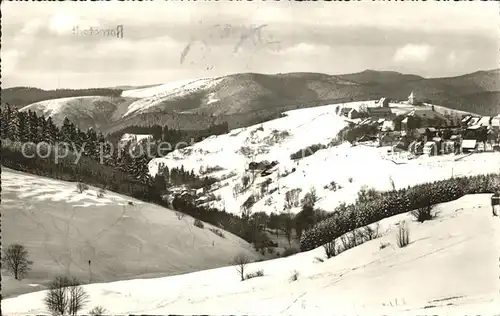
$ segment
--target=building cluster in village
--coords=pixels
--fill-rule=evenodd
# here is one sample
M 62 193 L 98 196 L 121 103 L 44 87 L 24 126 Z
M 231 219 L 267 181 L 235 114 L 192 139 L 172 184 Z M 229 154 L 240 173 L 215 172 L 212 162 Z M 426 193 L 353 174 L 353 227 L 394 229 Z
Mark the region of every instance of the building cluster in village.
M 461 112 L 423 103 L 418 100 L 413 91 L 406 101 L 391 104 L 390 98 L 382 98 L 375 102 L 375 106 L 361 105 L 358 109 L 347 107 L 339 107 L 338 114 L 344 117 L 350 124 L 359 126 L 366 125 L 376 125 L 378 132 L 364 135 L 357 139 L 358 143 L 368 142 L 375 143 L 379 146 L 389 146 L 398 151 L 409 151 L 416 155 L 439 155 L 463 152 L 494 151 L 500 151 L 500 114 L 496 116 L 477 116 L 469 114 L 461 114 Z

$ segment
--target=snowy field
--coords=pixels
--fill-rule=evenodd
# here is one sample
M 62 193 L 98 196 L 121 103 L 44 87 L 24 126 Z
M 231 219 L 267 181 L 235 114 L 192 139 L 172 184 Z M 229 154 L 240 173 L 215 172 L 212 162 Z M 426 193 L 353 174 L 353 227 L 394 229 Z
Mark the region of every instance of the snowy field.
M 190 272 L 228 265 L 236 255 L 242 252 L 255 259 L 259 257 L 250 244 L 227 232 L 223 231 L 225 238 L 221 238 L 208 229 L 214 227 L 207 223 L 203 229 L 193 226 L 193 217 L 187 216 L 181 219 L 171 210 L 111 192 L 105 192 L 102 197 L 98 197 L 98 189 L 93 187 L 80 194 L 76 189 L 76 184 L 37 176 L 2 168 L 2 201 L 1 205 L 2 227 L 2 245 L 20 243 L 25 245 L 34 264 L 28 277 L 20 282 L 2 273 L 2 297 L 39 290 L 56 275 L 68 273 L 79 278 L 84 282 L 103 282 L 143 277 L 155 277 Z M 92 260 L 89 272 L 88 260 Z
M 149 164 L 150 174 L 157 174 L 158 164 L 162 163 L 170 168 L 183 166 L 188 170 L 193 169 L 195 173 L 203 172 L 209 168 L 219 167 L 222 169 L 206 175 L 222 179 L 210 191 L 218 200 L 211 201 L 209 205 L 237 214 L 241 212 L 241 205 L 250 195 L 260 191 L 261 184 L 268 178 L 272 180 L 266 193 L 262 195 L 253 207 L 252 211 L 263 211 L 267 213 L 283 211 L 286 190 L 301 189 L 300 199 L 314 186 L 320 199 L 317 206 L 331 212 L 340 202 L 353 202 L 362 186 L 379 190 L 397 189 L 410 185 L 460 176 L 483 174 L 500 171 L 500 153 L 483 153 L 471 155 L 423 156 L 413 159 L 406 153 L 388 153 L 389 148 L 360 145 L 353 147 L 347 144 L 325 148 L 296 162 L 290 159 L 290 155 L 308 146 L 316 144 L 327 145 L 347 123 L 334 113 L 338 104 L 288 111 L 286 117 L 245 128 L 233 130 L 224 135 L 212 136 L 190 147 L 175 151 L 162 158 L 153 159 Z M 263 160 L 278 161 L 275 172 L 265 177 L 257 175 L 252 185 L 245 190 L 240 189 L 245 172 L 250 162 Z M 373 106 L 374 102 L 353 102 L 345 105 L 355 108 L 364 103 Z M 342 188 L 334 192 L 328 187 L 333 182 Z M 292 212 L 297 213 L 300 208 L 293 208 Z M 245 191 L 237 195 L 233 191 Z
M 261 268 L 265 275 L 241 282 L 234 266 L 164 278 L 131 280 L 109 283 L 85 285 L 85 289 L 90 295 L 90 302 L 82 314 L 98 304 L 108 309 L 109 314 L 143 314 L 278 315 L 337 315 L 342 314 L 437 315 L 460 315 L 469 314 L 492 315 L 498 312 L 500 304 L 498 270 L 498 251 L 500 244 L 500 218 L 492 216 L 489 202 L 490 194 L 465 196 L 458 200 L 437 205 L 438 218 L 422 223 L 414 222 L 411 216 L 405 213 L 380 221 L 380 238 L 370 241 L 330 259 L 326 259 L 322 248 L 284 258 L 249 264 L 245 270 L 251 273 Z M 31 315 L 47 313 L 42 302 L 45 292 L 41 291 L 1 301 L 4 315 Z M 397 247 L 395 236 L 397 229 L 395 224 L 401 220 L 406 220 L 410 229 L 410 244 L 403 248 Z M 289 279 L 296 271 L 297 281 Z

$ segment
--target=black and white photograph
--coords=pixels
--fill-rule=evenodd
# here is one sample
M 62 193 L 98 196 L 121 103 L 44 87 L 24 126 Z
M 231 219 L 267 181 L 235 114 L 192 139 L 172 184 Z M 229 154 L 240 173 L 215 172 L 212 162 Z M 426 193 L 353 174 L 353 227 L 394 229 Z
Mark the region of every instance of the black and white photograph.
M 495 315 L 500 310 L 500 5 L 494 1 L 25 1 L 1 2 L 1 297 L 0 316 L 136 315 Z

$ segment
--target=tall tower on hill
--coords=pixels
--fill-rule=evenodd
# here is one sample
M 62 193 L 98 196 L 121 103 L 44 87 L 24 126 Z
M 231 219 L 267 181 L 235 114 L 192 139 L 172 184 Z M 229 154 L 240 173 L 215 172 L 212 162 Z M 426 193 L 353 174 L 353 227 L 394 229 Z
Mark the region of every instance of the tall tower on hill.
M 412 105 L 416 105 L 417 104 L 417 100 L 413 91 L 412 91 L 408 98 L 408 103 Z

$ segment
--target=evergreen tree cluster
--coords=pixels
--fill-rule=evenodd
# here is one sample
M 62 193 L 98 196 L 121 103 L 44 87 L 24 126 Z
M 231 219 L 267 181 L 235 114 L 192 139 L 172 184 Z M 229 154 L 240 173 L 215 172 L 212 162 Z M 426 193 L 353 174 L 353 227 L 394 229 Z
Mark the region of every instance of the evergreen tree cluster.
M 149 171 L 147 167 L 149 159 L 146 151 L 137 156 L 137 151 L 131 150 L 131 144 L 129 143 L 124 146 L 107 142 L 103 134 L 90 128 L 86 131 L 82 131 L 72 122 L 67 117 L 64 121 L 60 129 L 54 124 L 50 116 L 46 120 L 44 116 L 38 116 L 34 111 L 21 112 L 8 106 L 0 112 L 1 126 L 1 139 L 8 139 L 13 142 L 30 143 L 38 144 L 43 142 L 49 145 L 59 145 L 66 144 L 69 150 L 83 151 L 83 155 L 94 160 L 116 168 L 122 172 L 130 174 L 135 179 L 142 183 L 147 185 L 150 181 Z
M 156 177 L 155 176 L 155 181 L 161 181 L 156 179 L 161 177 L 162 181 L 164 181 L 166 187 L 185 185 L 193 189 L 208 188 L 218 180 L 209 176 L 201 177 L 197 176 L 194 172 L 194 170 L 185 170 L 184 166 L 171 168 L 160 164 L 158 167 L 158 173 Z

